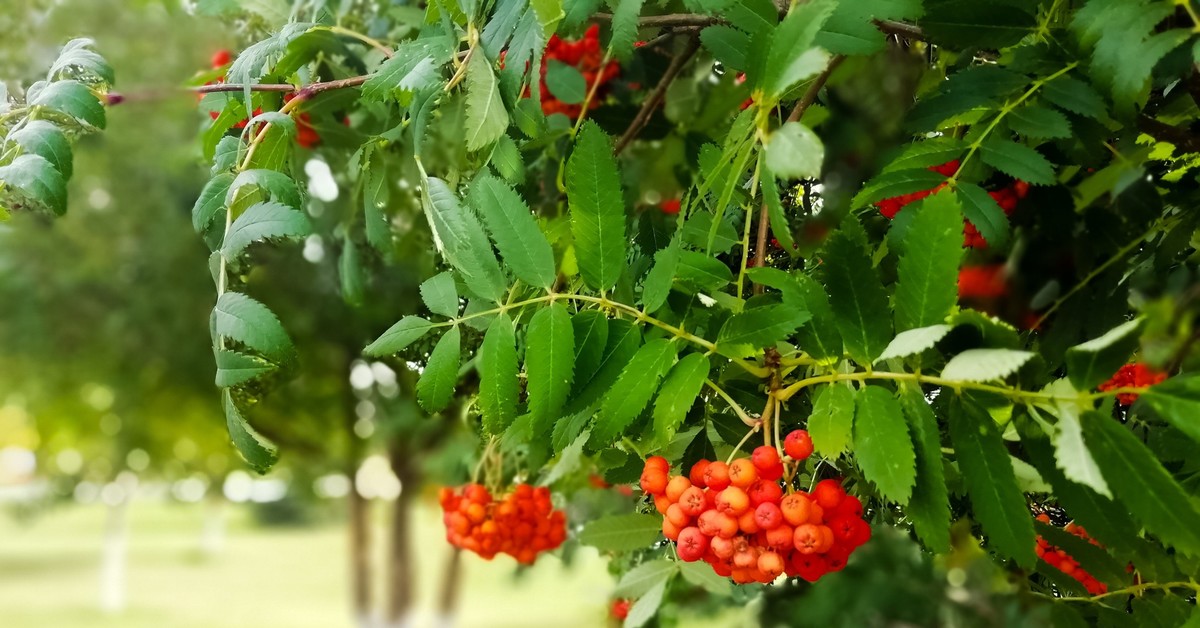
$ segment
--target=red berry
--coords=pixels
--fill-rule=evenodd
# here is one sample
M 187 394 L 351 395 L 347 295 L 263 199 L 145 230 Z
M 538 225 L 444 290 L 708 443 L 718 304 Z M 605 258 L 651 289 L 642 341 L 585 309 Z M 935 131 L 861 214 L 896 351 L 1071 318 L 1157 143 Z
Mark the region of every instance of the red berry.
M 693 486 L 697 486 L 702 488 L 706 487 L 704 476 L 706 470 L 710 463 L 710 461 L 703 459 L 694 464 L 689 474 L 689 478 Z
M 764 445 L 756 448 L 752 454 L 752 461 L 758 472 L 759 477 L 766 480 L 775 481 L 781 478 L 784 470 L 780 457 L 776 448 Z
M 813 447 L 811 438 L 806 430 L 794 430 L 785 437 L 784 448 L 786 454 L 795 460 L 800 461 L 807 459 L 813 452 Z
M 232 58 L 232 52 L 226 49 L 221 49 L 214 52 L 211 58 L 211 67 L 214 69 L 220 68 L 230 63 Z
M 711 490 L 720 491 L 729 486 L 730 482 L 728 465 L 720 461 L 715 461 L 709 464 L 704 474 L 705 485 Z

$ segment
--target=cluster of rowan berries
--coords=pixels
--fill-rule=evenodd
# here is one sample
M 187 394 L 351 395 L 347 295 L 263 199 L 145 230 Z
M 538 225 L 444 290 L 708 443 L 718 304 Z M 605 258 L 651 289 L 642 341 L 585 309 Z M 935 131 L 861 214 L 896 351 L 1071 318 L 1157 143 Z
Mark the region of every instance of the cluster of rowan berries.
M 1009 288 L 1003 264 L 989 264 L 985 265 L 966 266 L 960 269 L 958 277 L 958 293 L 960 299 L 995 299 L 1005 297 L 1008 293 Z
M 814 582 L 828 572 L 842 570 L 851 552 L 870 538 L 871 531 L 863 516 L 862 502 L 846 493 L 838 480 L 819 481 L 811 493 L 789 490 L 786 495 L 781 481 L 785 473 L 784 462 L 775 447 L 763 446 L 756 448 L 750 457 L 725 462 L 701 460 L 694 465 L 688 475 L 669 476 L 669 462 L 657 455 L 646 460 L 640 487 L 653 498 L 656 509 L 665 517 L 662 526 L 664 537 L 676 542 L 679 559 L 689 562 L 703 560 L 719 575 L 740 584 L 753 582 L 770 583 L 782 574 Z M 797 430 L 786 436 L 784 450 L 788 457 L 799 462 L 812 454 L 812 442 L 805 430 Z
M 892 220 L 904 207 L 911 203 L 925 198 L 941 190 L 945 183 L 931 188 L 884 199 L 876 203 L 882 215 Z M 1028 194 L 1029 183 L 1017 180 L 1004 187 L 987 193 L 994 199 L 1007 216 L 1011 216 L 1018 202 Z M 983 248 L 987 247 L 987 242 L 970 221 L 964 219 L 964 247 Z M 943 164 L 930 167 L 930 170 L 947 177 L 953 176 L 959 169 L 960 163 L 957 159 Z
M 1124 364 L 1109 380 L 1099 385 L 1097 390 L 1104 391 L 1118 388 L 1135 387 L 1148 387 L 1164 381 L 1167 377 L 1167 373 L 1152 368 L 1141 362 Z M 1138 393 L 1121 393 L 1116 396 L 1117 403 L 1124 406 L 1132 405 L 1138 398 Z
M 1099 595 L 1107 592 L 1107 585 L 1095 579 L 1091 574 L 1079 567 L 1078 563 L 1063 550 L 1050 545 L 1043 537 L 1038 536 L 1036 550 L 1037 556 L 1052 566 L 1080 582 L 1091 595 Z M 1073 523 L 1067 523 L 1064 530 L 1099 547 L 1103 547 L 1088 535 L 1084 528 Z M 1037 520 L 1047 524 L 1052 524 L 1049 516 L 1043 513 L 1036 516 Z
M 296 116 L 297 135 L 296 143 L 305 148 L 310 149 L 320 143 L 320 138 L 312 124 L 310 114 L 305 112 Z M 228 50 L 222 49 L 214 53 L 211 59 L 211 66 L 213 70 L 222 69 L 232 61 L 232 53 Z M 249 119 L 243 119 L 233 125 L 233 128 L 242 129 L 248 124 Z M 222 74 L 212 81 L 207 82 L 206 85 L 223 83 L 226 77 Z M 291 93 L 284 94 L 284 102 L 289 102 L 295 95 Z M 262 108 L 258 106 L 253 113 L 253 117 L 262 114 Z M 215 120 L 220 114 L 216 111 L 210 111 L 210 117 Z
M 507 494 L 496 500 L 484 485 L 472 483 L 464 486 L 460 492 L 444 486 L 439 493 L 447 539 L 454 546 L 471 551 L 490 561 L 498 553 L 508 554 L 523 564 L 532 564 L 541 552 L 556 549 L 566 539 L 565 512 L 553 508 L 549 488 L 518 484 Z
M 553 96 L 546 83 L 547 64 L 552 60 L 574 67 L 581 73 L 589 91 L 595 84 L 595 95 L 590 103 L 589 109 L 597 108 L 606 91 L 606 84 L 619 74 L 620 68 L 618 62 L 612 61 L 602 66 L 603 56 L 599 39 L 599 25 L 592 24 L 581 39 L 572 41 L 559 38 L 557 34 L 552 35 L 546 46 L 540 70 L 540 88 L 542 109 L 545 114 L 562 113 L 573 119 L 578 117 L 582 110 L 582 105 L 564 103 Z

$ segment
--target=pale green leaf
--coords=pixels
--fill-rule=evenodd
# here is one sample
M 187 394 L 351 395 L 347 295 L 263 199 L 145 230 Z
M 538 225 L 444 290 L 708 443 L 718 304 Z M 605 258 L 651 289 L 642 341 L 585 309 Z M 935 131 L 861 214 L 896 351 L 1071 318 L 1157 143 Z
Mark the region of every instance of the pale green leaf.
M 1058 412 L 1057 432 L 1054 438 L 1056 464 L 1067 478 L 1090 488 L 1099 494 L 1112 499 L 1112 494 L 1092 454 L 1084 442 L 1081 420 L 1077 410 L 1071 408 Z
M 21 147 L 22 151 L 27 154 L 34 154 L 42 157 L 57 169 L 64 179 L 70 179 L 73 171 L 73 161 L 71 147 L 64 133 L 55 125 L 44 120 L 32 119 L 26 121 L 24 125 L 9 134 L 7 139 Z
M 467 93 L 466 104 L 466 126 L 465 130 L 466 146 L 469 151 L 476 151 L 491 144 L 503 136 L 509 124 L 509 116 L 500 95 L 499 82 L 489 62 L 483 54 L 475 54 L 467 61 L 466 80 Z
M 959 182 L 956 189 L 960 203 L 960 207 L 965 218 L 971 222 L 991 247 L 998 248 L 1005 246 L 1008 240 L 1010 227 L 1008 218 L 995 199 L 990 196 L 987 191 L 975 184 Z
M 662 603 L 669 580 L 664 580 L 651 588 L 648 592 L 636 601 L 630 608 L 621 628 L 641 628 L 655 616 Z
M 1076 390 L 1089 390 L 1106 381 L 1126 362 L 1139 345 L 1142 320 L 1138 319 L 1121 324 L 1098 337 L 1068 349 L 1065 355 L 1068 377 Z
M 276 370 L 277 366 L 261 359 L 234 351 L 219 348 L 216 352 L 217 373 L 215 379 L 216 386 L 223 388 L 239 385 Z
M 813 409 L 808 419 L 807 428 L 813 442 L 814 450 L 824 458 L 835 458 L 847 450 L 852 438 L 855 415 L 855 390 L 842 385 L 834 384 L 820 388 L 813 402 Z
M 423 282 L 419 288 L 422 299 L 428 309 L 433 313 L 452 318 L 458 316 L 459 300 L 453 274 L 447 271 L 436 275 Z
M 629 570 L 621 577 L 612 593 L 613 598 L 637 599 L 641 597 L 657 585 L 667 581 L 679 571 L 680 562 L 663 558 L 645 562 Z
M 518 358 L 516 350 L 516 340 L 513 325 L 507 314 L 502 313 L 494 318 L 486 333 L 478 353 L 477 368 L 479 375 L 479 399 L 484 433 L 495 435 L 502 433 L 514 422 L 519 393 L 518 368 Z
M 626 514 L 622 515 L 611 515 L 593 520 L 586 524 L 578 537 L 580 543 L 607 552 L 616 552 L 631 551 L 645 548 L 660 538 L 662 517 L 657 515 L 641 514 Z
M 918 0 L 855 0 L 851 2 L 840 2 L 816 38 L 816 43 L 832 53 L 851 55 L 868 55 L 883 51 L 885 46 L 886 36 L 875 24 L 875 20 L 914 20 L 922 16 L 922 3 Z
M 225 172 L 216 175 L 206 183 L 195 203 L 192 212 L 192 222 L 194 230 L 199 234 L 206 234 L 210 228 L 219 223 L 217 219 L 222 216 L 226 210 L 226 196 L 230 185 L 234 180 L 234 174 Z
M 933 347 L 952 330 L 952 326 L 944 324 L 938 324 L 906 330 L 898 334 L 889 344 L 880 356 L 876 359 L 876 363 L 895 358 L 901 358 L 921 353 Z
M 820 72 L 828 63 L 828 53 L 821 49 L 811 47 L 822 26 L 834 10 L 836 3 L 826 0 L 814 0 L 793 6 L 774 30 L 766 59 L 765 70 L 760 85 L 768 97 L 779 98 L 798 82 Z M 784 172 L 773 167 L 779 175 Z
M 559 415 L 570 391 L 573 374 L 575 344 L 571 316 L 562 304 L 556 303 L 540 309 L 534 314 L 527 328 L 527 345 L 525 356 L 528 401 L 535 438 L 548 433 L 553 422 Z
M 944 379 L 960 381 L 979 382 L 1001 379 L 1013 374 L 1036 354 L 1026 351 L 1007 349 L 969 349 L 956 355 L 948 361 L 941 374 Z
M 819 178 L 824 160 L 824 147 L 819 137 L 810 129 L 799 122 L 787 122 L 770 135 L 766 152 L 766 165 L 775 176 L 785 179 Z
M 67 193 L 66 182 L 61 173 L 47 160 L 36 154 L 24 154 L 17 156 L 10 164 L 0 166 L 0 190 L 7 196 L 14 187 L 19 194 L 19 204 L 32 203 L 34 207 L 48 211 L 56 215 L 65 214 L 67 203 Z M 10 202 L 10 206 L 17 204 Z
M 566 104 L 581 104 L 586 97 L 589 86 L 580 71 L 573 66 L 551 59 L 546 65 L 546 72 L 544 81 L 552 96 Z
M 397 46 L 391 58 L 385 60 L 371 75 L 363 85 L 361 94 L 363 98 L 369 101 L 384 101 L 395 92 L 413 93 L 435 86 L 440 79 L 437 69 L 448 61 L 454 49 L 448 38 L 442 37 L 428 37 L 405 42 Z
M 607 49 L 617 59 L 623 61 L 628 60 L 634 50 L 634 46 L 638 31 L 638 19 L 645 0 L 617 0 L 612 16 L 612 34 Z
M 655 263 L 647 274 L 643 284 L 642 301 L 646 312 L 652 313 L 662 307 L 669 295 L 680 260 L 680 245 L 677 238 L 655 253 Z
M 378 338 L 364 349 L 363 354 L 374 357 L 381 357 L 395 354 L 422 337 L 433 327 L 432 323 L 422 318 L 415 316 L 406 316 L 393 325 Z
M 461 332 L 458 326 L 453 326 L 443 335 L 433 349 L 417 383 L 416 389 L 418 402 L 426 411 L 435 412 L 442 410 L 448 405 L 453 395 L 461 359 Z

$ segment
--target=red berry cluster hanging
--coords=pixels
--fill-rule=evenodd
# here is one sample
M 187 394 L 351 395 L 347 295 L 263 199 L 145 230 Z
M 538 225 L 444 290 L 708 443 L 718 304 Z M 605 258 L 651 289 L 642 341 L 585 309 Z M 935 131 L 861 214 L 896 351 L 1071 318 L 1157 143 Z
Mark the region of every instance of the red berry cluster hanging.
M 1079 567 L 1078 563 L 1063 550 L 1050 545 L 1043 537 L 1038 536 L 1036 550 L 1037 556 L 1046 562 L 1064 573 L 1080 582 L 1091 595 L 1099 595 L 1107 592 L 1107 585 L 1095 579 L 1091 574 Z M 1064 530 L 1099 547 L 1103 547 L 1088 535 L 1084 528 L 1073 523 L 1067 523 Z M 1043 513 L 1036 516 L 1037 520 L 1052 526 L 1049 516 Z
M 1138 387 L 1148 387 L 1164 381 L 1167 377 L 1167 373 L 1152 368 L 1141 362 L 1124 364 L 1108 381 L 1098 385 L 1098 390 L 1105 391 L 1119 388 Z M 1139 397 L 1138 393 L 1121 393 L 1116 396 L 1117 403 L 1123 406 L 1132 405 Z
M 784 463 L 774 446 L 760 446 L 747 458 L 739 458 L 730 463 L 702 460 L 694 464 L 688 476 L 669 476 L 669 462 L 657 455 L 646 460 L 640 487 L 654 498 L 656 508 L 664 517 L 662 527 L 665 537 L 676 542 L 679 558 L 687 562 L 705 560 L 719 576 L 732 578 L 736 583 L 770 583 L 782 573 L 814 582 L 828 572 L 842 570 L 851 552 L 870 538 L 870 527 L 863 518 L 862 502 L 846 493 L 837 480 L 822 480 L 811 493 L 783 489 Z M 799 462 L 813 453 L 807 432 L 798 430 L 789 434 L 784 444 L 788 457 Z
M 582 105 L 564 103 L 553 96 L 546 84 L 546 74 L 549 61 L 554 60 L 576 68 L 582 75 L 589 91 L 598 83 L 595 94 L 589 105 L 589 109 L 595 109 L 599 104 L 606 91 L 606 84 L 619 74 L 620 68 L 618 62 L 612 61 L 602 66 L 603 56 L 599 39 L 599 25 L 592 24 L 581 39 L 572 41 L 559 38 L 557 34 L 553 35 L 547 43 L 540 70 L 540 88 L 542 109 L 545 114 L 562 113 L 573 119 L 578 117 L 582 111 Z
M 942 183 L 935 187 L 881 200 L 876 204 L 882 215 L 892 220 L 904 207 L 911 203 L 925 198 L 941 190 L 946 184 Z M 1017 180 L 1005 187 L 987 192 L 1001 208 L 1007 216 L 1011 216 L 1018 202 L 1028 194 L 1029 183 Z M 964 247 L 983 248 L 988 246 L 986 241 L 970 221 L 964 219 Z M 928 169 L 947 177 L 954 175 L 961 165 L 958 159 Z
M 958 291 L 960 299 L 995 299 L 1007 296 L 1009 288 L 1005 275 L 1003 264 L 988 264 L 990 265 L 966 266 L 960 269 L 958 277 Z
M 565 512 L 553 508 L 549 488 L 518 484 L 507 494 L 497 500 L 482 484 L 471 483 L 465 486 L 459 492 L 444 486 L 439 493 L 447 539 L 454 546 L 471 551 L 490 561 L 498 553 L 507 553 L 523 564 L 532 564 L 540 553 L 558 548 L 566 538 Z
M 305 112 L 296 116 L 297 134 L 296 143 L 305 148 L 310 149 L 319 144 L 320 138 L 311 122 L 311 117 L 309 113 Z M 211 59 L 211 68 L 215 70 L 223 68 L 232 61 L 232 53 L 228 50 L 222 49 L 215 52 Z M 225 75 L 223 74 L 204 84 L 208 85 L 225 83 Z M 244 129 L 248 123 L 249 119 L 242 119 L 231 128 Z M 286 93 L 284 97 L 284 102 L 288 102 L 294 97 L 294 93 Z M 257 116 L 263 113 L 262 107 L 258 107 L 253 111 L 253 116 Z M 209 111 L 210 117 L 215 120 L 220 114 L 216 111 Z

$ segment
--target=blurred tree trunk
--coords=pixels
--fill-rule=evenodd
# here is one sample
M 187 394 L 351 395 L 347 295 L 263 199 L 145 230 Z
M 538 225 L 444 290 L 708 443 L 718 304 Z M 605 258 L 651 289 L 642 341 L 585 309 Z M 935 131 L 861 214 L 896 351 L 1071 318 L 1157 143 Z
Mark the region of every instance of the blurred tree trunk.
M 358 469 L 362 461 L 363 446 L 353 428 L 358 418 L 356 409 L 358 400 L 350 383 L 349 376 L 354 353 L 348 349 L 342 384 L 343 388 L 343 422 L 347 444 L 346 464 L 344 472 L 350 480 L 350 489 L 347 495 L 348 503 L 348 522 L 350 565 L 350 583 L 354 616 L 358 626 L 365 628 L 375 623 L 372 610 L 371 580 L 371 541 L 369 515 L 369 503 L 359 492 L 355 482 Z
M 461 550 L 457 548 L 452 548 L 448 555 L 443 576 L 438 604 L 438 617 L 439 625 L 448 627 L 454 625 L 457 608 L 457 603 L 461 580 Z
M 418 495 L 420 483 L 420 473 L 408 450 L 398 440 L 393 440 L 389 447 L 390 464 L 393 472 L 400 481 L 401 491 L 394 504 L 391 535 L 391 550 L 389 564 L 389 589 L 387 619 L 390 626 L 405 626 L 410 625 L 414 593 L 414 574 L 411 542 L 412 506 Z

